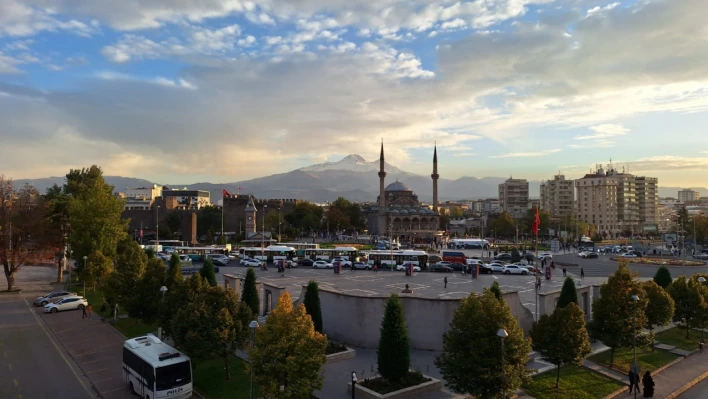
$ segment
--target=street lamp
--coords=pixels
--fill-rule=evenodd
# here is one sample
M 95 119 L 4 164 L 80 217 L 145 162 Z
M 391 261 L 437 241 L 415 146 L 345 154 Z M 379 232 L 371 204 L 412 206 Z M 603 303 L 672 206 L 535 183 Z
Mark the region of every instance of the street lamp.
M 500 337 L 501 343 L 501 368 L 502 386 L 503 398 L 505 399 L 507 398 L 506 393 L 505 385 L 504 364 L 504 339 L 509 336 L 508 335 L 507 331 L 503 329 L 499 329 L 496 336 Z
M 166 286 L 161 286 L 159 290 L 162 294 L 162 299 L 164 300 L 165 293 L 169 290 L 168 289 Z
M 632 313 L 633 329 L 633 363 L 631 367 L 631 372 L 634 373 L 634 380 L 636 381 L 639 377 L 637 363 L 637 358 L 636 335 L 637 335 L 636 328 L 636 317 L 635 319 L 636 311 L 636 305 L 640 298 L 636 295 L 632 295 L 631 299 L 634 305 Z M 635 389 L 635 399 L 637 394 Z M 629 382 L 632 383 L 632 381 Z
M 158 205 L 156 209 L 156 232 L 155 251 L 157 252 L 158 247 L 159 243 L 159 212 L 160 206 Z
M 255 347 L 255 334 L 256 330 L 259 325 L 257 321 L 253 319 L 249 324 L 252 334 L 251 335 L 252 342 L 252 346 Z M 250 399 L 254 399 L 253 378 L 253 365 L 251 365 L 250 382 Z M 250 356 L 249 358 L 249 363 L 250 361 Z
M 263 207 L 262 226 L 262 259 L 261 259 L 267 266 L 267 264 L 264 259 L 265 257 L 264 253 L 265 247 L 264 243 L 265 237 L 265 215 L 267 211 L 267 205 L 266 203 Z
M 87 261 L 88 257 L 87 256 L 83 256 L 84 264 L 84 270 L 86 270 L 87 265 Z M 83 281 L 83 294 L 84 298 L 86 296 L 85 281 Z
M 704 309 L 701 313 L 701 343 L 705 342 L 704 341 L 704 329 L 705 331 L 704 322 L 704 315 L 705 311 Z M 702 296 L 703 287 L 702 289 L 704 282 L 705 284 L 706 280 L 703 276 L 698 277 L 699 287 L 699 292 Z
M 352 391 L 352 399 L 355 399 L 355 389 L 358 379 L 355 371 L 352 371 L 351 373 Z

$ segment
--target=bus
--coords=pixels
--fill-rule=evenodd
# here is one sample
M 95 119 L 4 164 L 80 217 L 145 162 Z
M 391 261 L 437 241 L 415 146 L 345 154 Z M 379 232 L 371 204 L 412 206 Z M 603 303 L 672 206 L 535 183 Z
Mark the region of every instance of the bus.
M 450 241 L 454 248 L 459 249 L 488 249 L 490 244 L 488 240 L 479 238 L 474 238 L 472 239 L 451 239 Z
M 453 251 L 443 251 L 442 253 L 442 257 L 443 261 L 445 261 L 453 263 L 459 263 L 466 264 L 466 261 L 467 257 L 463 252 Z
M 406 263 L 412 263 L 422 268 L 420 269 L 426 269 L 428 264 L 428 254 L 424 251 L 406 250 L 392 251 L 369 251 L 367 254 L 368 260 L 368 264 L 372 266 L 378 262 L 383 267 L 394 267 Z
M 179 254 L 184 254 L 190 257 L 194 261 L 203 261 L 208 254 L 223 254 L 227 255 L 231 249 L 231 244 L 220 246 L 196 247 L 169 247 L 171 248 L 164 247 L 164 251 L 167 253 L 177 252 Z
M 282 245 L 271 245 L 265 248 L 259 247 L 245 247 L 239 248 L 239 254 L 241 258 L 248 258 L 274 262 L 278 260 L 293 260 L 297 253 L 295 248 Z
M 285 246 L 295 248 L 296 250 L 305 249 L 319 249 L 319 244 L 317 243 L 277 243 L 277 245 L 281 246 Z
M 126 340 L 123 347 L 123 378 L 132 393 L 136 393 L 142 398 L 157 398 L 168 397 L 172 399 L 192 398 L 192 371 L 190 358 L 164 343 L 153 334 Z
M 319 260 L 330 261 L 335 258 L 339 257 L 345 260 L 356 261 L 359 256 L 359 250 L 355 247 L 337 247 L 325 249 L 321 248 L 317 249 L 310 249 L 298 250 L 297 253 L 299 258 L 306 258 L 314 260 Z

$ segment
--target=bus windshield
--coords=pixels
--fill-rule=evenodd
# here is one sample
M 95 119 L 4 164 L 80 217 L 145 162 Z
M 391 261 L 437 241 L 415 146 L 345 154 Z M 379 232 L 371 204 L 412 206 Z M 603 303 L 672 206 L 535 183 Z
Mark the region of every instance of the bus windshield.
M 163 391 L 182 386 L 191 382 L 191 370 L 189 361 L 183 362 L 167 366 L 160 367 L 156 369 L 156 391 Z

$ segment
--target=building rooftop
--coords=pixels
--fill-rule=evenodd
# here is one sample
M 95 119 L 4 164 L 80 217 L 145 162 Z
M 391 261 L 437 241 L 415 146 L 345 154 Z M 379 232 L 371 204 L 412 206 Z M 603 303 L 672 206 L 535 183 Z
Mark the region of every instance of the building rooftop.
M 411 192 L 412 190 L 404 184 L 398 181 L 397 181 L 388 185 L 385 189 L 385 191 L 404 191 Z

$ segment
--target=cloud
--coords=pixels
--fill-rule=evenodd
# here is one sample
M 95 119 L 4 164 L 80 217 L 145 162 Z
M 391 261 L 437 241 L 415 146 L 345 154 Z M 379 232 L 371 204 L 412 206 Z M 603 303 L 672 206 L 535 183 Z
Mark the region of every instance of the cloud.
M 51 7 L 33 6 L 32 1 L 28 2 L 15 0 L 2 0 L 0 3 L 0 37 L 5 36 L 11 36 L 18 37 L 34 35 L 44 31 L 53 32 L 62 31 L 71 33 L 80 36 L 89 37 L 97 32 L 97 27 L 75 19 L 61 17 L 56 15 Z
M 598 125 L 589 127 L 594 133 L 589 135 L 577 136 L 574 138 L 577 140 L 590 140 L 603 139 L 610 138 L 618 136 L 626 135 L 630 130 L 620 125 L 614 124 L 602 124 Z
M 629 166 L 632 173 L 664 171 L 699 171 L 708 169 L 708 157 L 688 157 L 664 155 L 665 156 L 657 156 L 641 158 L 635 161 L 625 162 L 621 164 Z
M 474 156 L 478 155 L 478 154 L 471 152 L 462 152 L 460 153 L 455 153 L 454 152 L 453 157 L 461 157 Z
M 493 156 L 489 156 L 489 158 L 506 158 L 529 157 L 539 157 L 563 151 L 560 149 L 552 149 L 548 150 L 534 152 L 522 152 L 510 153 L 499 155 Z
M 606 140 L 598 140 L 591 142 L 584 142 L 581 144 L 571 144 L 567 147 L 578 149 L 602 148 L 610 148 L 614 147 L 616 143 L 614 141 Z
M 0 53 L 0 74 L 14 73 L 18 73 L 22 72 L 16 66 L 23 63 L 23 61 L 8 55 L 4 55 L 1 51 Z

